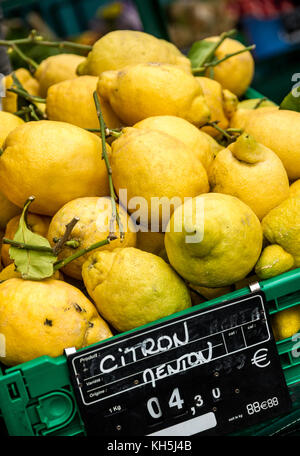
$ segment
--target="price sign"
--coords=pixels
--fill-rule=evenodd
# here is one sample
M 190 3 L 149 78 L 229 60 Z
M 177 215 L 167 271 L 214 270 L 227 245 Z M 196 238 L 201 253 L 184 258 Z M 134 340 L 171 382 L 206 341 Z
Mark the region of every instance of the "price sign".
M 162 436 L 223 435 L 265 421 L 289 410 L 291 403 L 265 306 L 263 293 L 258 292 L 202 310 L 189 310 L 180 316 L 112 339 L 68 356 L 70 374 L 81 413 L 88 435 Z

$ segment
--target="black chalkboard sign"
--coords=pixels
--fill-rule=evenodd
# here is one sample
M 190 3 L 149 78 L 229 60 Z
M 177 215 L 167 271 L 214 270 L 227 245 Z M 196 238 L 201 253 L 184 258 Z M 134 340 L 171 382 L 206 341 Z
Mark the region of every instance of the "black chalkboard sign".
M 215 435 L 227 434 L 269 419 L 288 411 L 291 403 L 270 325 L 263 294 L 257 292 L 204 309 L 188 311 L 183 315 L 111 339 L 68 356 L 68 365 L 78 404 L 88 435 L 117 436 L 168 436 Z

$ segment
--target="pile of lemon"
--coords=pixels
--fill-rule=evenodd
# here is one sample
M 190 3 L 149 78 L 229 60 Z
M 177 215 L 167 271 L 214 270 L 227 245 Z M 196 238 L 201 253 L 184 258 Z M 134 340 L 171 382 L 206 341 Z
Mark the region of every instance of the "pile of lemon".
M 254 76 L 254 60 L 249 50 L 224 59 L 229 54 L 243 50 L 243 44 L 227 37 L 215 51 L 215 58 L 223 61 L 198 77 L 192 70 L 191 61 L 172 44 L 142 32 L 114 31 L 97 40 L 87 58 L 69 53 L 49 57 L 41 63 L 33 75 L 21 67 L 14 73 L 25 89 L 34 96 L 45 97 L 45 103 L 37 103 L 45 119 L 25 121 L 18 116 L 18 94 L 9 91 L 2 101 L 3 110 L 0 114 L 0 238 L 13 239 L 18 229 L 23 205 L 30 195 L 36 196 L 27 215 L 27 228 L 46 238 L 52 246 L 63 237 L 67 225 L 74 216 L 79 218 L 71 233 L 75 246 L 66 245 L 59 255 L 59 261 L 108 237 L 108 225 L 112 211 L 111 188 L 106 163 L 102 156 L 102 143 L 93 93 L 97 92 L 107 130 L 117 133 L 107 137 L 106 146 L 114 189 L 119 200 L 116 205 L 119 218 L 115 231 L 116 239 L 75 259 L 50 278 L 39 280 L 25 279 L 12 260 L 8 243 L 2 245 L 0 271 L 0 332 L 5 338 L 5 355 L 0 360 L 7 365 L 15 365 L 43 355 L 58 356 L 69 346 L 80 348 L 185 309 L 196 303 L 225 294 L 251 281 L 271 278 L 300 266 L 300 113 L 282 109 L 270 101 L 241 100 Z M 293 311 L 284 321 L 284 331 L 280 332 L 280 321 L 276 323 L 278 339 L 290 336 L 300 328 L 300 311 Z M 159 200 L 157 229 L 152 229 L 153 212 Z M 5 78 L 6 89 L 12 87 L 13 79 L 11 74 Z M 134 203 L 140 199 L 146 203 L 137 211 Z M 167 218 L 164 213 L 171 201 L 175 201 Z M 121 196 L 125 190 L 128 203 L 126 207 Z M 206 40 L 215 42 L 218 37 L 211 37 Z

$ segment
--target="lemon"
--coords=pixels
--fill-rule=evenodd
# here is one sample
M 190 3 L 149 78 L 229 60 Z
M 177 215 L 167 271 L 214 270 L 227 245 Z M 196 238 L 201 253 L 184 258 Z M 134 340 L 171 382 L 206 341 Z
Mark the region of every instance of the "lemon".
M 80 76 L 75 79 L 63 81 L 52 85 L 48 90 L 47 94 L 46 111 L 49 120 L 62 121 L 87 129 L 99 129 L 100 127 L 93 96 L 93 93 L 96 89 L 98 78 L 94 76 Z M 101 109 L 104 120 L 108 128 L 117 128 L 121 127 L 121 123 L 105 100 L 101 100 Z
M 0 359 L 5 365 L 10 366 L 29 361 L 44 355 L 55 357 L 62 355 L 65 348 L 74 347 L 78 349 L 112 336 L 110 329 L 98 314 L 93 304 L 76 288 L 60 280 L 50 279 L 42 281 L 32 281 L 13 278 L 0 283 L 0 332 L 5 338 L 6 355 Z
M 0 148 L 2 147 L 6 138 L 10 132 L 14 130 L 17 126 L 22 125 L 24 122 L 21 118 L 15 115 L 10 113 L 11 112 L 0 111 Z
M 290 187 L 290 196 L 300 196 L 300 179 L 299 179 L 293 183 Z
M 221 148 L 215 140 L 186 120 L 179 117 L 166 115 L 164 116 L 157 116 L 149 117 L 135 124 L 134 128 L 142 129 L 157 130 L 169 135 L 184 143 L 190 150 L 194 151 L 195 156 L 198 156 L 205 169 L 209 168 L 214 158 L 215 150 Z
M 243 100 L 238 103 L 238 109 L 259 109 L 265 107 L 276 107 L 277 105 L 273 102 L 270 100 L 263 100 L 262 102 L 260 98 L 254 98 L 252 99 L 247 99 Z
M 282 110 L 272 107 L 255 110 L 245 110 L 248 114 L 242 126 L 246 132 L 253 136 L 257 141 L 274 151 L 281 160 L 286 170 L 290 180 L 295 180 L 300 178 L 300 113 L 294 111 Z M 240 127 L 234 120 L 234 115 L 232 125 Z
M 186 198 L 191 197 L 207 192 L 209 188 L 207 174 L 205 169 L 200 161 L 190 149 L 182 142 L 175 138 L 160 131 L 152 130 L 144 130 L 130 127 L 124 129 L 122 135 L 112 143 L 112 151 L 110 160 L 115 188 L 119 196 L 122 189 L 127 190 L 128 208 L 129 212 L 135 212 L 140 201 L 139 214 L 142 218 L 141 223 L 147 226 L 147 221 L 150 221 L 152 211 L 158 222 L 164 226 L 169 220 L 170 212 Z
M 4 151 L 0 158 L 0 189 L 9 200 L 19 207 L 23 207 L 25 200 L 32 195 L 37 197 L 31 206 L 32 212 L 52 216 L 67 202 L 78 197 L 91 196 L 105 196 L 109 194 L 107 173 L 105 163 L 101 158 L 102 152 L 102 143 L 98 136 L 83 129 L 68 123 L 46 120 L 23 123 L 7 136 Z M 109 144 L 106 150 L 110 150 Z
M 191 303 L 189 292 L 183 281 L 164 260 L 153 254 L 131 247 L 122 249 L 116 249 L 111 252 L 107 251 L 97 252 L 90 256 L 83 266 L 82 274 L 87 291 L 94 301 L 99 313 L 118 331 L 126 331 L 170 315 L 174 313 L 190 307 Z
M 223 129 L 228 128 L 229 124 L 229 118 L 227 117 L 228 111 L 229 110 L 231 117 L 235 109 L 234 106 L 237 107 L 238 101 L 237 97 L 233 93 L 231 101 L 227 96 L 227 104 L 225 109 L 225 98 L 221 84 L 214 80 L 209 78 L 203 77 L 198 77 L 196 78 L 202 89 L 203 93 L 211 114 L 210 121 L 217 122 L 219 127 Z M 209 126 L 204 126 L 201 130 L 207 133 L 214 137 L 218 136 L 219 132 L 214 128 Z
M 15 265 L 14 263 L 11 263 L 3 269 L 0 273 L 0 282 L 3 281 L 8 280 L 12 278 L 21 278 L 21 273 L 16 270 Z M 64 278 L 62 273 L 58 270 L 53 274 L 53 278 L 57 279 L 58 280 L 63 280 Z
M 296 197 L 289 197 L 278 206 L 271 210 L 262 220 L 262 226 L 264 235 L 270 244 L 277 244 L 283 248 L 288 253 L 294 257 L 295 267 L 300 267 L 300 198 Z
M 118 70 L 130 65 L 141 63 L 155 62 L 162 63 L 168 63 L 176 65 L 188 72 L 191 72 L 191 65 L 189 59 L 182 54 L 173 44 L 155 37 L 144 32 L 128 30 L 117 30 L 106 34 L 97 41 L 94 45 L 86 60 L 79 64 L 77 72 L 80 75 L 86 74 L 98 76 L 105 71 L 112 70 Z
M 251 84 L 254 74 L 254 60 L 250 52 L 247 51 L 232 57 L 213 67 L 214 73 L 213 78 L 221 84 L 224 89 L 227 89 L 239 97 L 244 94 L 244 93 Z M 219 46 L 215 52 L 215 59 L 220 60 L 229 54 L 243 50 L 245 46 L 237 40 L 230 38 L 226 38 L 220 46 Z M 218 41 L 220 37 L 214 36 L 212 37 L 205 38 L 206 41 Z M 207 71 L 207 76 L 209 76 L 209 68 Z
M 254 109 L 239 107 L 238 108 L 235 112 L 230 120 L 230 127 L 245 130 L 245 127 L 247 123 L 250 118 L 257 115 L 257 112 L 261 113 L 260 114 L 269 112 L 273 112 L 274 110 L 278 110 L 278 107 L 266 106 L 261 106 L 260 108 Z
M 296 305 L 298 306 L 291 307 L 276 313 L 276 314 L 272 315 L 272 327 L 274 336 L 277 341 L 289 338 L 298 332 L 300 328 L 300 306 Z
M 54 216 L 51 221 L 48 232 L 48 239 L 51 245 L 55 245 L 54 239 L 58 239 L 62 237 L 65 231 L 65 226 L 76 216 L 79 220 L 73 229 L 70 238 L 79 241 L 79 247 L 75 249 L 69 247 L 65 247 L 59 256 L 59 261 L 76 253 L 77 250 L 87 248 L 95 243 L 106 239 L 110 230 L 110 222 L 112 214 L 111 199 L 108 197 L 86 197 L 73 200 L 65 204 Z M 115 233 L 118 239 L 113 241 L 109 244 L 101 247 L 100 250 L 112 250 L 117 247 L 136 246 L 136 237 L 135 226 L 123 208 L 117 205 L 117 208 L 125 235 L 124 240 L 120 242 L 120 232 L 117 224 L 115 228 Z M 82 280 L 81 272 L 83 263 L 91 253 L 89 253 L 74 260 L 62 269 L 65 274 L 77 279 Z
M 35 73 L 35 78 L 39 81 L 40 87 L 40 96 L 45 97 L 47 96 L 47 92 L 50 86 L 61 81 L 73 79 L 77 77 L 76 69 L 79 64 L 85 60 L 85 57 L 74 54 L 68 53 L 63 53 L 61 54 L 53 55 L 43 60 L 40 64 Z
M 14 71 L 15 75 L 22 85 L 31 95 L 38 96 L 40 88 L 39 83 L 30 73 L 26 68 L 20 68 Z M 18 109 L 18 95 L 12 92 L 6 91 L 5 97 L 2 100 L 2 110 L 12 113 L 16 112 Z M 12 75 L 9 75 L 4 78 L 4 82 L 6 90 L 12 87 L 13 83 Z M 44 107 L 40 104 L 37 105 L 41 110 Z
M 289 182 L 287 174 L 281 161 L 274 152 L 256 141 L 251 135 L 244 133 L 233 143 L 223 150 L 218 153 L 210 169 L 209 178 L 212 190 L 217 193 L 226 193 L 237 197 L 249 206 L 255 213 L 260 220 L 272 209 L 278 205 L 289 196 Z
M 31 231 L 46 238 L 49 227 L 50 222 L 50 218 L 45 216 L 41 216 L 33 213 L 27 213 L 27 226 Z M 19 226 L 20 216 L 19 214 L 11 219 L 8 223 L 6 227 L 5 233 L 5 237 L 8 239 L 13 240 Z M 10 259 L 9 253 L 10 245 L 6 244 L 3 244 L 1 250 L 1 254 L 2 262 L 6 266 L 14 261 Z
M 125 125 L 130 126 L 148 117 L 162 115 L 171 115 L 184 118 L 196 126 L 201 126 L 209 120 L 210 116 L 210 112 L 204 97 L 200 85 L 194 77 L 177 66 L 168 64 L 150 63 L 144 63 L 130 66 L 118 71 L 106 71 L 100 75 L 97 90 L 100 96 L 108 101 L 116 115 Z
M 262 246 L 262 229 L 258 218 L 248 206 L 237 198 L 229 195 L 213 193 L 208 193 L 189 200 L 181 207 L 177 208 L 174 212 L 167 227 L 165 235 L 165 246 L 170 263 L 183 278 L 192 284 L 207 287 L 216 288 L 228 286 L 247 276 L 258 260 Z
M 286 252 L 281 246 L 277 245 L 268 245 L 263 251 L 255 267 L 256 274 L 259 278 L 263 280 L 271 278 L 288 271 L 294 266 L 294 260 L 293 256 Z

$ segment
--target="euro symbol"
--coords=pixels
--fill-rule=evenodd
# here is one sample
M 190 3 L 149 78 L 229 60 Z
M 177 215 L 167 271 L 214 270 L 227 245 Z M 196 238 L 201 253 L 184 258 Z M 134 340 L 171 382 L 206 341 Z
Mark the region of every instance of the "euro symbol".
M 251 362 L 252 364 L 258 366 L 256 367 L 262 368 L 266 367 L 270 364 L 270 360 L 267 361 L 267 354 L 268 350 L 267 348 L 263 348 L 256 351 L 256 352 L 251 360 Z

